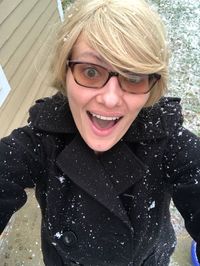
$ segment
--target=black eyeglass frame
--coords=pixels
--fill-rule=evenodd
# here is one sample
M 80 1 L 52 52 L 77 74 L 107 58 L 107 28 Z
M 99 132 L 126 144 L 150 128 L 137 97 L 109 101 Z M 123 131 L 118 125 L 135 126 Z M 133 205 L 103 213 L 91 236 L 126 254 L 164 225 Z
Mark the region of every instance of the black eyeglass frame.
M 97 64 L 81 61 L 71 60 L 67 60 L 67 65 L 71 70 L 75 81 L 78 85 L 89 88 L 99 89 L 104 87 L 110 79 L 112 76 L 117 77 L 122 74 L 119 73 L 114 71 L 110 71 L 106 68 Z M 86 86 L 78 82 L 74 75 L 74 66 L 77 64 L 86 64 L 95 66 L 100 67 L 108 72 L 108 77 L 107 79 L 102 86 L 98 87 L 92 86 Z M 153 73 L 151 74 L 147 74 L 149 80 L 154 79 L 156 79 L 155 80 L 151 86 L 149 87 L 148 91 L 142 92 L 144 93 L 129 92 L 127 93 L 136 94 L 140 95 L 149 93 L 161 77 L 161 75 L 157 73 Z M 144 74 L 138 73 L 134 73 L 132 74 L 141 75 L 146 75 Z M 123 90 L 124 90 L 122 87 L 120 88 Z

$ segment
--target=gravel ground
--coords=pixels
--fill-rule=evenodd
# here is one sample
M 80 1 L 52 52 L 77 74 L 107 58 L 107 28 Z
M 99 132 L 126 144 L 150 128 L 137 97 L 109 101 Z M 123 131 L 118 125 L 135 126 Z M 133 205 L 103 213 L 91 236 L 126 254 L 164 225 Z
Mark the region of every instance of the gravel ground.
M 185 119 L 185 126 L 195 133 L 200 135 L 200 0 L 149 0 L 152 4 L 153 8 L 159 12 L 166 26 L 171 53 L 170 64 L 170 72 L 169 95 L 181 97 Z
M 171 217 L 172 223 L 176 233 L 177 239 L 177 244 L 174 255 L 172 257 L 171 261 L 170 266 L 188 266 L 192 265 L 191 262 L 191 256 L 190 252 L 191 244 L 192 239 L 186 231 L 184 227 L 184 221 L 183 219 L 177 210 L 172 203 L 171 206 Z

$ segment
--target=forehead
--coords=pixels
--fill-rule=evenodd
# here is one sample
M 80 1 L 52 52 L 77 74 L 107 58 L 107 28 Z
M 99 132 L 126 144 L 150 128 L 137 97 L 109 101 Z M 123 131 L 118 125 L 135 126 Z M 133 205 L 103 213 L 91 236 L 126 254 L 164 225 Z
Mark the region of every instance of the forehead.
M 93 60 L 103 63 L 103 64 L 106 63 L 106 59 L 101 56 L 98 51 L 97 51 L 92 47 L 87 38 L 84 34 L 81 34 L 77 39 L 77 40 L 74 45 L 72 49 L 72 53 L 71 53 L 73 61 L 74 60 Z

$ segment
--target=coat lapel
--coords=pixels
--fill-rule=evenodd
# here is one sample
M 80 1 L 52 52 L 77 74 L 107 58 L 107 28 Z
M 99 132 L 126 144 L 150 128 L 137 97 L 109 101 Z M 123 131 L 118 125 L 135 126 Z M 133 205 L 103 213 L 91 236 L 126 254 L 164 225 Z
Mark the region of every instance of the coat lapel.
M 124 141 L 120 141 L 119 143 L 110 150 L 105 153 L 103 153 L 100 159 L 107 173 L 109 173 L 110 179 L 115 188 L 117 195 L 121 194 L 143 177 L 147 169 L 146 165 L 145 165 L 140 161 L 129 147 Z
M 136 182 L 143 175 L 144 169 L 126 145 L 125 143 L 121 143 L 117 148 L 115 147 L 98 158 L 93 151 L 89 149 L 79 135 L 77 135 L 68 146 L 66 146 L 57 159 L 57 164 L 60 168 L 73 182 L 84 190 L 108 209 L 124 222 L 127 226 L 131 227 L 130 221 L 119 197 L 120 192 L 121 193 Z

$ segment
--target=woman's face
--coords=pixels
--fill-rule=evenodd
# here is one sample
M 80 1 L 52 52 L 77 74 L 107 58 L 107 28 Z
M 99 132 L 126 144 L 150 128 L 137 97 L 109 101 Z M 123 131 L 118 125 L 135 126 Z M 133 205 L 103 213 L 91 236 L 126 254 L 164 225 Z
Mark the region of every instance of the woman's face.
M 103 152 L 110 149 L 112 147 L 123 137 L 137 116 L 140 111 L 147 101 L 150 93 L 146 94 L 137 95 L 126 92 L 122 90 L 118 81 L 118 77 L 115 76 L 111 77 L 104 87 L 96 89 L 94 88 L 84 87 L 76 83 L 70 68 L 68 68 L 66 79 L 66 91 L 71 111 L 76 125 L 82 137 L 88 146 L 96 152 Z M 105 67 L 110 71 L 114 71 L 111 65 L 110 65 L 89 45 L 86 39 L 81 35 L 74 46 L 72 52 L 71 60 L 79 61 L 96 64 Z M 90 75 L 95 73 L 86 73 Z

